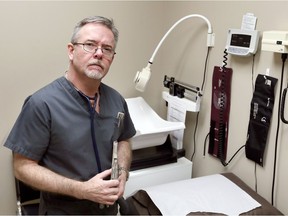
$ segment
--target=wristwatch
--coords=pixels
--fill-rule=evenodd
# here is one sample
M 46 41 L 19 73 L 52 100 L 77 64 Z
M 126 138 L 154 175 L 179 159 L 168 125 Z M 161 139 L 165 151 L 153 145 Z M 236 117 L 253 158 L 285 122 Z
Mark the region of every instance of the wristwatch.
M 126 181 L 128 181 L 129 177 L 129 171 L 125 168 L 123 167 L 119 167 L 119 171 L 122 172 L 123 170 L 126 174 Z

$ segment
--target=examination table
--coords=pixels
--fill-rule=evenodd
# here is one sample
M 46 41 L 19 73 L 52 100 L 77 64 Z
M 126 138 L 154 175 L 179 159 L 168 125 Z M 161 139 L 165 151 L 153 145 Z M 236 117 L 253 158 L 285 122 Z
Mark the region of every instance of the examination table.
M 234 209 L 240 207 L 239 215 L 282 215 L 282 213 L 262 197 L 253 190 L 238 177 L 232 173 L 224 173 L 222 174 L 211 175 L 212 178 L 220 178 L 220 176 L 225 177 L 221 179 L 227 181 L 227 183 L 231 184 L 234 189 L 239 190 L 241 197 L 237 197 L 237 193 L 229 192 L 230 189 L 225 185 L 218 185 L 217 181 L 212 185 L 206 181 L 210 178 L 204 178 L 200 177 L 174 183 L 167 184 L 167 188 L 163 190 L 163 186 L 161 185 L 150 188 L 145 188 L 137 191 L 129 197 L 127 197 L 125 202 L 126 208 L 122 208 L 122 214 L 143 215 L 175 215 L 175 210 L 178 215 L 235 215 Z M 227 213 L 211 211 L 210 210 L 217 207 L 213 206 L 214 202 L 216 204 L 222 199 L 231 200 L 232 204 L 227 203 L 226 207 L 232 208 L 232 211 Z M 182 195 L 189 194 L 194 198 L 182 200 L 182 196 L 178 196 L 175 192 L 175 187 L 177 184 L 182 186 L 186 184 L 189 185 Z M 185 201 L 186 207 L 193 209 L 194 204 L 201 210 L 189 211 L 184 214 L 177 213 L 177 208 L 182 208 L 181 206 Z M 242 213 L 241 207 L 251 203 L 256 204 L 247 211 L 245 209 Z M 200 188 L 196 186 L 195 191 L 192 186 L 195 180 L 203 186 Z M 222 187 L 227 188 L 224 193 L 214 194 Z M 205 197 L 209 191 L 211 187 L 211 196 Z M 164 198 L 159 195 L 163 192 Z M 175 203 L 173 204 L 169 203 L 169 200 Z M 151 198 L 151 195 L 154 190 L 154 194 Z M 164 214 L 160 210 L 162 207 Z M 158 186 L 160 190 L 156 191 Z M 236 204 L 234 200 L 238 200 Z M 207 205 L 209 208 L 205 209 Z M 233 207 L 234 203 L 236 207 Z M 224 207 L 225 209 L 225 202 Z

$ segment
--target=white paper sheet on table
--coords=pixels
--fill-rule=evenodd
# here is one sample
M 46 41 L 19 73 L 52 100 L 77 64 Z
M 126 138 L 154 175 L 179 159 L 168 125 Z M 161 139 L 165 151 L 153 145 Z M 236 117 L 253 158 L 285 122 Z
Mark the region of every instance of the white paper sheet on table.
M 144 189 L 148 194 L 163 215 L 186 215 L 192 212 L 207 212 L 220 213 L 228 215 L 237 215 L 255 209 L 261 205 L 248 194 L 227 178 L 219 174 L 218 174 L 174 182 L 156 186 L 149 187 Z

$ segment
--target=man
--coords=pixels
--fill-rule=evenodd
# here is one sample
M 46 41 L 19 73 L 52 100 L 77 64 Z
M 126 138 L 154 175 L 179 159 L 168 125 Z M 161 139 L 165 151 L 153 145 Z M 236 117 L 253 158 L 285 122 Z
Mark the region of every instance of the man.
M 14 170 L 16 178 L 42 191 L 40 202 L 40 214 L 72 214 L 77 215 L 90 214 L 118 214 L 116 201 L 123 195 L 131 161 L 131 149 L 129 140 L 136 132 L 130 117 L 125 100 L 118 92 L 101 82 L 107 73 L 114 58 L 118 37 L 118 31 L 115 27 L 112 20 L 98 16 L 86 18 L 78 23 L 74 29 L 71 41 L 68 45 L 69 67 L 64 76 L 59 78 L 35 93 L 25 101 L 21 112 L 7 140 L 4 145 L 13 151 Z M 112 148 L 114 140 L 118 140 L 118 161 L 120 169 L 120 175 L 118 179 L 110 179 L 112 156 Z M 119 114 L 124 117 L 119 119 Z

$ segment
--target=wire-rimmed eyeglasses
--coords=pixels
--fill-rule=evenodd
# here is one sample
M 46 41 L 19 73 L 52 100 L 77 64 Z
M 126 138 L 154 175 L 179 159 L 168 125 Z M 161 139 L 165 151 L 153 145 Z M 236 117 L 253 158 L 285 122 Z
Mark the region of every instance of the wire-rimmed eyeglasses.
M 104 56 L 108 58 L 112 58 L 116 53 L 110 46 L 97 46 L 96 44 L 90 43 L 73 43 L 73 45 L 82 45 L 83 50 L 90 53 L 94 53 L 97 52 L 98 49 L 102 49 L 101 50 Z

